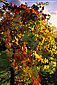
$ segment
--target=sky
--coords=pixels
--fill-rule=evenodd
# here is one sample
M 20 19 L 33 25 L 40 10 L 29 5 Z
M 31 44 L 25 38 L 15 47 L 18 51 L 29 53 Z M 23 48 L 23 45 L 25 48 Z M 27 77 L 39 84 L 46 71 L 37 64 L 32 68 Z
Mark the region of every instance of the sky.
M 7 0 L 8 3 L 12 2 L 13 4 L 17 4 L 17 6 L 21 6 L 19 5 L 23 3 L 24 5 L 26 1 L 28 6 L 32 6 L 32 5 L 37 3 L 35 2 L 39 3 L 37 2 L 43 2 L 44 3 L 49 2 L 49 5 L 44 5 L 44 11 L 43 12 L 47 14 L 50 14 L 51 16 L 50 20 L 48 21 L 53 24 L 51 25 L 57 27 L 57 0 Z M 0 3 L 0 7 L 2 7 L 2 5 L 4 4 Z M 55 29 L 55 31 L 56 31 L 56 30 Z

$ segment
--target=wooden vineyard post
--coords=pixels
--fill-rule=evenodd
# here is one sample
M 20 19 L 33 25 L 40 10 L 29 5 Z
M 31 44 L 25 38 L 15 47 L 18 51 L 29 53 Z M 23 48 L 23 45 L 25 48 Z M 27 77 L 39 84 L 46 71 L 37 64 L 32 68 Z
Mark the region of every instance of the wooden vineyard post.
M 14 85 L 14 69 L 15 68 L 11 67 L 11 78 L 10 85 Z

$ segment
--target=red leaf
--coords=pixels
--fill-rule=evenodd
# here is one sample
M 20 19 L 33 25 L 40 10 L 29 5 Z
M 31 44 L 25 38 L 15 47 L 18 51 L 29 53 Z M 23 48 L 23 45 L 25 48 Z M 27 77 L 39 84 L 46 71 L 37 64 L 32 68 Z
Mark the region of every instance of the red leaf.
M 42 10 L 44 10 L 44 6 L 43 5 Z
M 39 81 L 40 83 L 41 81 L 41 79 L 38 74 L 37 77 Z
M 13 5 L 16 6 L 16 4 Z
M 19 63 L 22 64 L 22 62 Z
M 11 3 L 8 4 L 11 5 L 12 5 L 12 1 Z
M 26 1 L 25 4 L 27 4 Z

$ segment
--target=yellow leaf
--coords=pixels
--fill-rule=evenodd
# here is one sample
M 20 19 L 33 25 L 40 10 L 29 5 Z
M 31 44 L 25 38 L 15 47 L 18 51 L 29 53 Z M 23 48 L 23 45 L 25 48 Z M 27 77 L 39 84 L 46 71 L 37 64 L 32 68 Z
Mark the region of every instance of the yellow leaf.
M 37 54 L 35 50 L 35 53 L 34 54 L 36 59 L 38 59 L 38 63 L 42 58 L 42 56 Z

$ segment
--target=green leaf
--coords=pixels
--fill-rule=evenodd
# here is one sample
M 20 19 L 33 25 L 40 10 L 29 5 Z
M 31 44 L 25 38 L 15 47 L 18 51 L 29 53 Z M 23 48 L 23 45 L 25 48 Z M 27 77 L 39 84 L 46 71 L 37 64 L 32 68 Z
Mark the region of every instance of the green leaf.
M 41 65 L 41 61 L 37 63 L 39 64 L 37 65 Z
M 29 85 L 29 82 L 30 84 L 33 80 L 32 79 L 28 79 L 26 83 L 28 85 Z
M 21 85 L 22 85 L 22 83 L 18 84 Z
M 34 66 L 34 71 L 36 72 L 32 74 L 37 78 L 38 73 L 38 69 L 37 71 L 36 66 Z

